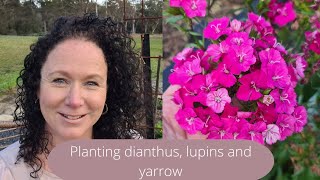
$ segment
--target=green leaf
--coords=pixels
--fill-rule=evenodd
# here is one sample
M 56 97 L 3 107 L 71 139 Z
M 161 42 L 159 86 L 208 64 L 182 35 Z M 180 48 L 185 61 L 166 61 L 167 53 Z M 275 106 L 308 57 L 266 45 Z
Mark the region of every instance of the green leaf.
M 188 33 L 188 30 L 180 25 L 174 24 L 170 24 L 173 26 L 179 30 L 179 31 L 183 32 Z
M 311 77 L 311 87 L 315 89 L 320 89 L 320 72 L 316 73 Z
M 311 87 L 311 83 L 309 83 L 304 86 L 302 92 L 303 90 L 303 102 L 307 102 L 317 91 Z
M 190 31 L 189 30 L 189 34 L 196 36 L 200 36 L 201 38 L 202 34 L 196 32 Z
M 263 91 L 263 94 L 266 95 L 270 94 L 270 91 L 273 89 L 267 89 Z
M 198 43 L 201 47 L 202 45 L 202 49 L 204 46 L 204 41 L 202 40 L 198 40 Z
M 166 18 L 166 23 L 169 23 L 174 24 L 178 21 L 183 19 L 183 16 L 181 15 L 177 15 L 179 16 L 173 16 Z
M 198 44 L 194 43 L 190 43 L 185 46 L 187 47 L 196 48 L 200 49 L 201 48 Z
M 167 9 L 166 12 L 167 13 L 173 15 L 183 15 L 183 10 L 182 12 L 180 8 L 175 8 L 171 7 Z
M 269 12 L 271 10 L 269 8 L 265 8 L 263 9 L 262 9 L 260 13 L 263 14 Z

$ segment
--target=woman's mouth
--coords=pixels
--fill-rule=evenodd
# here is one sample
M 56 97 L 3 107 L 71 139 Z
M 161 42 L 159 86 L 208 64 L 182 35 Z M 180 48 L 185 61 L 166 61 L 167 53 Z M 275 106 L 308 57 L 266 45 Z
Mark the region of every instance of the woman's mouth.
M 86 115 L 69 115 L 61 113 L 58 113 L 61 115 L 66 118 L 70 120 L 76 120 L 81 118 L 85 116 Z

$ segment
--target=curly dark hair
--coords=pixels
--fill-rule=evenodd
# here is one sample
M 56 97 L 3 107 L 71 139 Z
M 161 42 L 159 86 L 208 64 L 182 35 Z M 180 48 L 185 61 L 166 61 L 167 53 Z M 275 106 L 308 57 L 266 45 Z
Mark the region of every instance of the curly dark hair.
M 107 82 L 108 86 L 107 100 L 108 112 L 102 115 L 93 127 L 93 139 L 110 139 L 131 138 L 134 133 L 140 134 L 142 133 L 137 126 L 143 115 L 144 104 L 142 99 L 143 93 L 142 77 L 140 60 L 137 53 L 133 49 L 135 44 L 132 38 L 128 36 L 122 24 L 113 22 L 111 18 L 100 18 L 93 14 L 88 14 L 81 17 L 61 17 L 56 21 L 52 30 L 44 36 L 39 38 L 37 42 L 30 46 L 31 51 L 26 57 L 24 61 L 24 68 L 17 79 L 18 95 L 16 99 L 16 107 L 14 120 L 17 124 L 22 125 L 20 141 L 20 147 L 16 164 L 21 159 L 32 167 L 34 171 L 30 173 L 30 176 L 36 178 L 43 164 L 38 156 L 43 153 L 47 156 L 50 152 L 48 148 L 50 133 L 45 130 L 45 126 L 46 122 L 40 110 L 39 102 L 37 99 L 37 91 L 39 90 L 41 77 L 41 69 L 45 62 L 49 53 L 60 43 L 68 39 L 73 39 L 80 38 L 94 43 L 101 48 L 104 54 L 108 68 Z

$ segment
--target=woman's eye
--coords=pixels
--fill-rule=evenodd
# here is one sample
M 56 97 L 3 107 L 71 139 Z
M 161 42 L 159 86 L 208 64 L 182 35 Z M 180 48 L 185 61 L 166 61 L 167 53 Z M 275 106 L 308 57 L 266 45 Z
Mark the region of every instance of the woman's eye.
M 65 79 L 61 78 L 57 78 L 52 81 L 52 82 L 56 84 L 63 85 L 61 84 L 66 84 L 67 82 Z
M 93 81 L 88 81 L 86 84 L 86 85 L 91 86 L 98 86 L 98 83 Z

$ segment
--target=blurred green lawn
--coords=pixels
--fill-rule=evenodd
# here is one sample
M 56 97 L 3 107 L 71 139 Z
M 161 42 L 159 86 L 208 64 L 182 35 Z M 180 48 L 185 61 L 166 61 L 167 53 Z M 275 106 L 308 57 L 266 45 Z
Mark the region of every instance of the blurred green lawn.
M 38 37 L 34 36 L 0 36 L 0 95 L 11 90 L 15 88 L 16 83 L 16 79 L 19 73 L 23 66 L 23 61 L 25 57 L 30 51 L 30 45 L 36 41 Z M 162 35 L 150 35 L 151 45 L 151 56 L 157 56 L 162 55 Z M 152 78 L 155 80 L 156 76 L 157 64 L 157 59 L 151 59 Z M 140 51 L 141 44 L 140 35 L 136 35 L 134 38 L 136 42 L 136 49 Z M 162 80 L 162 70 L 160 70 L 160 79 L 160 83 Z

